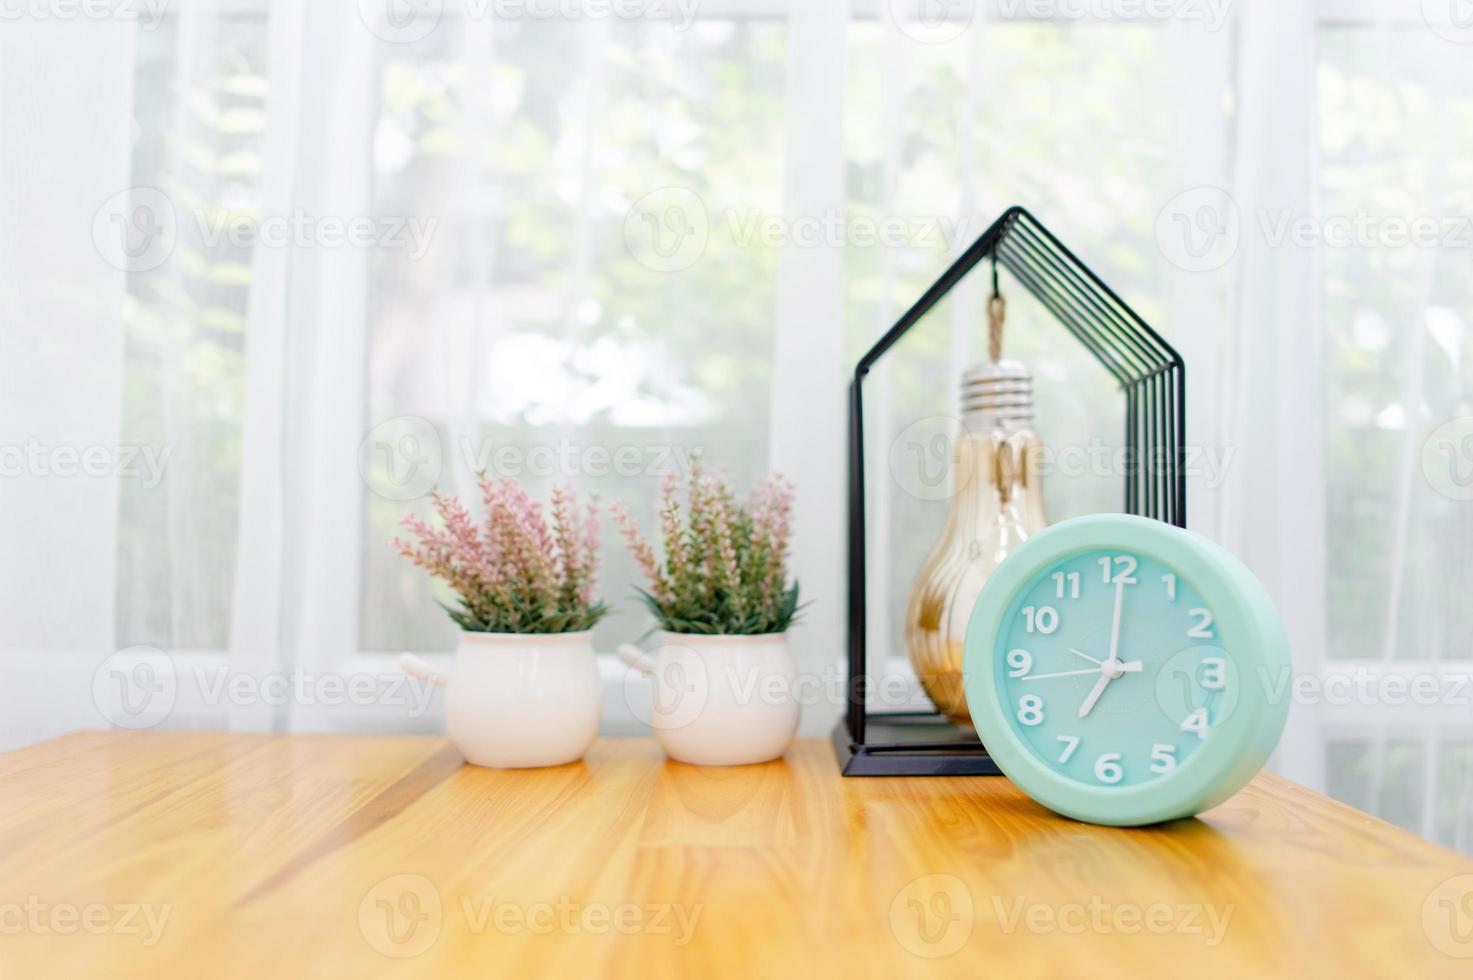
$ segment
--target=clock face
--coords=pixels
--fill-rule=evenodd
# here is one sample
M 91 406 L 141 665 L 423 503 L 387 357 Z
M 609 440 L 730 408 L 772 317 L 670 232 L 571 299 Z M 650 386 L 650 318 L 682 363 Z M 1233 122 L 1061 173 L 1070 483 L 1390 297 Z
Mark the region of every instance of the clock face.
M 1003 695 L 1014 731 L 1040 760 L 1070 780 L 1102 786 L 1131 786 L 1164 778 L 1194 754 L 1232 706 L 1233 660 L 1221 643 L 1212 607 L 1190 579 L 1161 560 L 1123 548 L 1084 550 L 1039 569 L 1019 592 L 1003 622 L 1003 655 L 995 664 L 997 686 Z
M 1065 815 L 1101 824 L 1136 825 L 1190 816 L 1229 797 L 1255 775 L 1277 744 L 1287 716 L 1288 645 L 1281 621 L 1265 589 L 1240 560 L 1207 539 L 1157 521 L 1122 515 L 1096 515 L 1064 521 L 1033 536 L 1002 563 L 984 585 L 968 624 L 964 664 L 967 701 L 980 739 L 1004 774 L 1035 800 Z

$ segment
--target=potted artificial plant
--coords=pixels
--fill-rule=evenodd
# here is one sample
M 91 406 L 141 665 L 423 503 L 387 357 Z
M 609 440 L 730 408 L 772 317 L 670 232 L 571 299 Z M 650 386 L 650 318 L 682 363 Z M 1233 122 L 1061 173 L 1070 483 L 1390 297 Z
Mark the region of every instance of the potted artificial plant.
M 651 723 L 658 740 L 671 758 L 700 765 L 756 764 L 782 756 L 793 740 L 799 720 L 794 667 L 786 636 L 799 611 L 797 582 L 789 582 L 787 564 L 791 533 L 792 487 L 776 476 L 758 483 L 745 502 L 738 501 L 726 479 L 701 474 L 698 463 L 691 477 L 684 507 L 677 499 L 674 475 L 667 476 L 659 494 L 663 561 L 619 504 L 613 512 L 648 583 L 639 593 L 657 621 L 656 648 L 651 654 L 629 645 L 618 648 L 620 657 L 653 680 Z
M 514 481 L 483 477 L 478 481 L 486 516 L 477 523 L 457 498 L 431 493 L 440 527 L 409 514 L 402 521 L 416 542 L 394 539 L 398 552 L 442 582 L 459 597 L 456 605 L 440 603 L 462 630 L 452 675 L 447 678 L 420 658 L 405 653 L 399 664 L 406 672 L 446 687 L 445 711 L 448 735 L 468 761 L 478 765 L 507 768 L 559 765 L 580 759 L 596 735 L 600 716 L 600 680 L 591 643 L 591 630 L 607 609 L 594 595 L 598 560 L 598 522 L 596 501 L 581 511 L 571 490 L 560 487 L 552 490 L 550 526 L 539 505 Z

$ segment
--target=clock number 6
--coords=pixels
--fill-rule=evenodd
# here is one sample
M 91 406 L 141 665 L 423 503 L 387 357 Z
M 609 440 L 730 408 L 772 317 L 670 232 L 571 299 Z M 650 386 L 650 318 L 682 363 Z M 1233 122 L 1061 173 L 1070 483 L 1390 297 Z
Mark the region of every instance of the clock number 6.
M 1103 783 L 1111 785 L 1121 782 L 1124 775 L 1123 770 L 1119 763 L 1121 758 L 1121 753 L 1105 753 L 1098 757 L 1094 766 L 1094 775 Z

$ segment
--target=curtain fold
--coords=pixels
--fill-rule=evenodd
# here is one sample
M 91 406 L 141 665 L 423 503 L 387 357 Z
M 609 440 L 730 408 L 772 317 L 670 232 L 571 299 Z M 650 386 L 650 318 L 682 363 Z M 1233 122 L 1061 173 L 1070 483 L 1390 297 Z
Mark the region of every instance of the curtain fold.
M 300 670 L 314 677 L 337 669 L 360 650 L 357 581 L 363 543 L 359 446 L 364 437 L 365 381 L 371 249 L 344 244 L 331 237 L 331 229 L 359 226 L 374 216 L 372 178 L 376 38 L 368 30 L 342 30 L 358 14 L 351 0 L 284 1 L 271 7 L 269 80 L 257 221 L 311 229 L 282 239 L 262 236 L 251 251 L 252 288 L 247 309 L 241 464 L 242 488 L 229 650 L 231 670 L 254 675 Z M 231 721 L 246 729 L 319 725 L 310 703 L 252 704 L 233 707 Z
M 845 623 L 845 411 L 843 253 L 841 242 L 825 241 L 812 247 L 786 247 L 778 259 L 768 452 L 771 467 L 799 488 L 793 518 L 796 532 L 791 564 L 808 607 L 793 641 L 800 671 L 817 674 L 839 661 L 844 649 Z M 783 214 L 789 223 L 845 214 L 843 121 L 845 54 L 848 7 L 846 0 L 818 4 L 793 4 L 788 19 Z M 824 704 L 806 712 L 804 732 L 823 734 L 838 716 L 838 704 Z
M 240 490 L 235 564 L 227 648 L 231 669 L 260 672 L 285 668 L 281 647 L 288 632 L 284 619 L 287 575 L 287 480 L 286 435 L 290 417 L 288 331 L 293 303 L 292 251 L 288 248 L 256 249 L 252 253 L 242 372 L 243 383 L 239 475 Z M 296 197 L 299 174 L 294 162 L 300 154 L 305 112 L 307 4 L 304 0 L 278 0 L 270 9 L 267 75 L 270 90 L 266 100 L 258 214 L 286 214 Z M 233 710 L 230 724 L 244 728 L 272 727 L 280 721 L 278 708 L 257 703 Z
M 362 517 L 363 486 L 357 466 L 366 402 L 366 368 L 375 248 L 332 245 L 325 239 L 292 255 L 290 277 L 293 300 L 287 323 L 289 359 L 287 376 L 293 386 L 284 431 L 287 569 L 277 584 L 290 596 L 286 661 L 318 674 L 332 670 L 359 651 L 359 571 L 365 546 Z M 377 228 L 373 192 L 373 131 L 378 112 L 375 39 L 366 31 L 342 32 L 341 22 L 357 13 L 354 2 L 314 0 L 308 7 L 302 52 L 302 127 L 295 166 L 300 176 L 290 210 L 324 223 Z
M 79 654 L 92 665 L 115 649 L 119 489 L 124 480 L 144 478 L 141 461 L 125 447 L 119 418 L 124 386 L 124 299 L 129 270 L 151 262 L 163 230 L 154 195 L 130 186 L 132 90 L 135 54 L 133 26 L 115 21 L 7 21 L 0 30 L 0 453 L 0 622 L 0 660 L 32 668 L 6 672 L 0 687 L 0 744 L 99 724 L 86 684 L 57 684 L 43 669 L 47 659 Z
M 1240 243 L 1233 263 L 1225 359 L 1230 366 L 1226 442 L 1235 454 L 1223 486 L 1221 540 L 1261 578 L 1282 611 L 1298 673 L 1316 676 L 1324 659 L 1326 627 L 1325 343 L 1319 315 L 1319 272 L 1315 250 L 1274 244 L 1262 230 L 1285 216 L 1315 216 L 1317 22 L 1312 7 L 1254 0 L 1241 10 L 1232 199 L 1240 229 Z M 1322 782 L 1323 751 L 1304 707 L 1293 706 L 1279 761 L 1286 775 L 1315 784 Z

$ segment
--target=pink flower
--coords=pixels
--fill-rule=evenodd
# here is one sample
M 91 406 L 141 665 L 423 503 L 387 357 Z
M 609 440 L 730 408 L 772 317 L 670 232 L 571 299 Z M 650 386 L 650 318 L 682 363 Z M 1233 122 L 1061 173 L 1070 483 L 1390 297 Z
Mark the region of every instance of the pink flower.
M 611 508 L 614 519 L 636 561 L 650 584 L 650 593 L 657 599 L 667 598 L 669 594 L 667 582 L 661 572 L 653 551 L 648 542 L 640 533 L 636 523 L 629 513 L 626 505 L 622 502 L 615 502 Z
M 787 559 L 791 534 L 792 486 L 775 475 L 755 485 L 744 503 L 739 503 L 725 477 L 704 475 L 697 459 L 689 476 L 685 510 L 677 500 L 675 474 L 667 474 L 660 485 L 659 521 L 664 553 L 663 567 L 622 504 L 613 511 L 631 551 L 649 583 L 649 604 L 663 627 L 676 632 L 741 633 L 781 632 L 787 629 L 796 614 L 797 586 L 788 582 Z
M 552 523 L 550 528 L 539 506 L 517 482 L 481 477 L 477 483 L 486 513 L 479 526 L 459 499 L 433 492 L 430 497 L 441 526 L 437 527 L 410 513 L 401 522 L 418 544 L 395 537 L 392 545 L 411 562 L 443 581 L 460 596 L 461 608 L 450 613 L 466 629 L 502 632 L 563 632 L 590 628 L 605 611 L 596 601 L 594 585 L 597 569 L 597 504 L 591 503 L 581 525 L 576 516 L 577 500 L 569 487 L 557 487 L 552 494 Z

